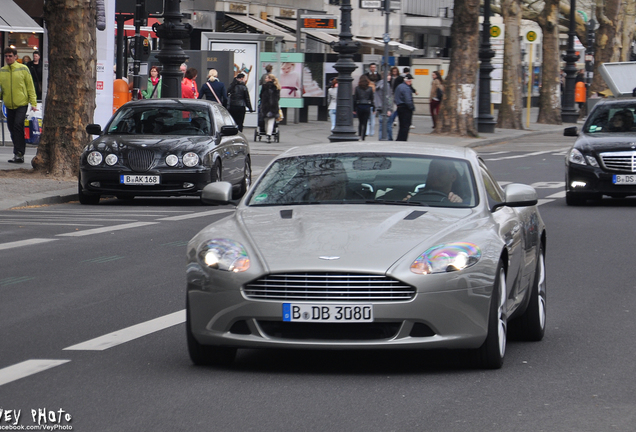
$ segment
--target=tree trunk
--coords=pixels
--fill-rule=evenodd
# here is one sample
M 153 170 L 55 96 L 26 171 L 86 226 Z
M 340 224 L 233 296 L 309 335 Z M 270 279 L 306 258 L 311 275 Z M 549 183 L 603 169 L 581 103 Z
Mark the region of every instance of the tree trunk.
M 590 92 L 601 91 L 609 88 L 598 71 L 601 64 L 609 62 L 616 62 L 620 60 L 621 48 L 621 35 L 623 19 L 622 15 L 623 13 L 622 0 L 596 0 L 596 7 L 597 18 L 600 24 L 596 32 L 595 45 L 595 53 L 594 74 L 592 83 L 590 87 Z
M 47 25 L 49 54 L 48 90 L 46 97 L 41 140 L 32 164 L 35 169 L 57 176 L 68 177 L 77 176 L 79 169 L 79 157 L 82 149 L 90 139 L 84 128 L 92 121 L 95 108 L 96 85 L 96 13 L 95 0 L 47 0 L 44 4 L 44 19 Z
M 543 60 L 542 64 L 541 83 L 539 94 L 539 112 L 537 123 L 546 124 L 562 124 L 561 115 L 561 76 L 559 67 L 560 61 L 559 54 L 559 31 L 558 27 L 559 11 L 559 0 L 545 0 L 544 4 L 544 8 L 538 17 L 537 21 L 543 32 L 542 48 Z
M 499 109 L 497 123 L 496 127 L 510 129 L 523 129 L 523 119 L 522 88 L 523 84 L 522 77 L 522 67 L 520 43 L 521 7 L 520 0 L 502 0 L 502 9 L 505 28 L 504 47 L 502 102 Z
M 634 32 L 636 24 L 636 0 L 623 0 L 623 9 L 622 20 L 623 18 L 621 37 L 622 43 L 621 41 L 622 48 L 620 56 L 620 62 L 631 61 L 632 46 L 632 42 L 634 38 Z
M 452 38 L 450 63 L 448 77 L 445 81 L 445 90 L 438 121 L 439 125 L 434 132 L 476 137 L 477 133 L 474 116 L 476 89 L 479 67 L 478 53 L 479 49 L 479 0 L 454 0 L 454 17 L 451 29 Z

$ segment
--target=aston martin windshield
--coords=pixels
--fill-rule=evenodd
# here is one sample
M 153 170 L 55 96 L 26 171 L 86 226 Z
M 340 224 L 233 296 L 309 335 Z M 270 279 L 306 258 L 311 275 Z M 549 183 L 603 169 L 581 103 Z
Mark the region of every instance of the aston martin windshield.
M 211 135 L 211 121 L 208 109 L 183 106 L 175 107 L 163 107 L 151 108 L 144 106 L 137 106 L 122 109 L 111 122 L 107 134 L 162 135 Z
M 325 154 L 279 159 L 268 169 L 256 186 L 248 202 L 249 206 L 268 205 L 316 204 L 364 204 L 415 205 L 453 207 L 474 207 L 478 202 L 472 169 L 466 160 L 415 155 L 393 154 L 357 154 Z

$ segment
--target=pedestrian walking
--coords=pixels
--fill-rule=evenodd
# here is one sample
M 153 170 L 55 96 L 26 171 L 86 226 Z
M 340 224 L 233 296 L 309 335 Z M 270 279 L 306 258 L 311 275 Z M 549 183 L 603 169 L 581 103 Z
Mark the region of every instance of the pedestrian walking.
M 24 128 L 28 105 L 31 104 L 32 111 L 37 111 L 37 97 L 31 73 L 27 66 L 17 62 L 17 50 L 8 46 L 4 51 L 5 66 L 0 69 L 0 96 L 3 101 L 6 108 L 7 123 L 10 133 L 14 148 L 14 158 L 8 161 L 11 163 L 23 163 L 26 146 Z
M 373 89 L 369 86 L 369 81 L 366 75 L 362 75 L 359 80 L 358 86 L 355 89 L 353 97 L 353 109 L 358 118 L 358 133 L 362 140 L 365 140 L 367 129 L 367 124 L 374 102 L 374 98 Z
M 333 78 L 332 83 L 331 81 L 331 86 L 328 90 L 328 110 L 331 120 L 331 131 L 335 130 L 336 122 L 337 100 L 338 86 L 338 82 L 337 78 Z
M 158 66 L 152 66 L 150 70 L 149 75 L 148 81 L 146 89 L 142 91 L 143 98 L 148 99 L 157 98 L 161 98 L 161 90 L 162 84 L 160 72 Z
M 279 115 L 279 104 L 281 87 L 276 77 L 272 74 L 268 74 L 262 87 L 261 86 L 260 99 L 260 115 L 263 120 L 268 142 L 270 142 L 276 121 Z
M 198 75 L 198 72 L 196 68 L 191 67 L 186 70 L 185 75 L 182 81 L 182 97 L 185 98 L 197 99 L 199 95 L 196 86 L 196 79 Z
M 242 133 L 246 109 L 253 113 L 249 92 L 249 91 L 245 84 L 246 77 L 244 73 L 239 73 L 230 85 L 228 89 L 228 111 L 234 119 L 238 126 Z
M 444 91 L 444 81 L 439 71 L 433 71 L 432 76 L 433 80 L 431 85 L 430 98 L 430 110 L 432 118 L 433 124 L 433 129 L 435 129 L 437 124 L 437 120 Z
M 209 69 L 206 82 L 201 86 L 198 98 L 201 99 L 205 98 L 207 100 L 215 101 L 227 108 L 228 105 L 227 92 L 224 82 L 223 84 L 218 78 L 218 71 L 215 69 Z
M 40 53 L 37 50 L 33 52 L 33 60 L 27 64 L 32 76 L 33 81 L 36 92 L 37 100 L 42 100 L 42 66 Z
M 376 63 L 371 63 L 369 66 L 369 70 L 370 71 L 365 74 L 371 83 L 376 83 L 382 79 L 381 75 L 377 72 L 377 67 Z
M 265 66 L 265 72 L 261 77 L 259 81 L 259 85 L 261 86 L 265 83 L 266 79 L 267 76 L 272 73 L 273 67 L 271 64 L 269 64 Z
M 404 77 L 404 81 L 395 89 L 394 99 L 397 106 L 398 117 L 399 119 L 399 129 L 396 141 L 407 141 L 410 127 L 412 122 L 412 116 L 414 111 L 413 94 L 411 87 L 413 77 L 409 73 Z

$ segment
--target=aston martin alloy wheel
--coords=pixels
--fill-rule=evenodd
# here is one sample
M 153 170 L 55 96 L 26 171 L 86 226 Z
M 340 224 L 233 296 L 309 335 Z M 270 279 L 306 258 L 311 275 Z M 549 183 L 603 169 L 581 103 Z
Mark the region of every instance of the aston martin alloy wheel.
M 487 369 L 498 369 L 502 367 L 504 360 L 506 350 L 507 338 L 507 329 L 508 325 L 507 320 L 506 295 L 506 276 L 503 264 L 500 260 L 497 268 L 496 277 L 492 295 L 488 324 L 488 334 L 486 339 L 482 346 L 478 349 L 477 356 L 478 365 Z

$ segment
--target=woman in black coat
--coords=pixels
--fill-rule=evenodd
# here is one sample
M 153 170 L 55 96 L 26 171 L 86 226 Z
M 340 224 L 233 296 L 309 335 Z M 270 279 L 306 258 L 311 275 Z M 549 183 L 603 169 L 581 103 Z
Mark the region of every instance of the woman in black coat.
M 218 72 L 214 69 L 210 69 L 208 73 L 207 80 L 201 87 L 199 92 L 198 99 L 202 99 L 204 98 L 207 100 L 216 101 L 226 107 L 228 106 L 227 91 L 225 86 L 222 82 L 218 80 Z
M 371 114 L 371 110 L 374 105 L 374 93 L 369 84 L 369 80 L 366 75 L 362 75 L 359 80 L 359 83 L 354 92 L 353 103 L 354 114 L 357 114 L 359 122 L 359 135 L 364 141 L 366 135 L 367 123 Z
M 276 77 L 272 74 L 268 74 L 265 78 L 265 82 L 261 88 L 260 97 L 260 115 L 264 122 L 264 126 L 269 143 L 271 138 L 276 120 L 279 114 L 280 86 Z
M 228 99 L 229 101 L 228 110 L 239 127 L 239 131 L 243 131 L 243 126 L 246 108 L 251 112 L 253 111 L 248 89 L 245 84 L 245 76 L 243 73 L 239 73 L 229 87 L 228 92 Z

